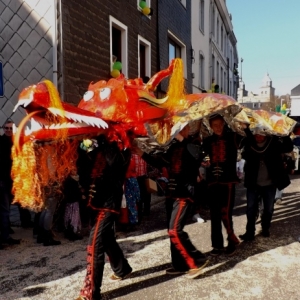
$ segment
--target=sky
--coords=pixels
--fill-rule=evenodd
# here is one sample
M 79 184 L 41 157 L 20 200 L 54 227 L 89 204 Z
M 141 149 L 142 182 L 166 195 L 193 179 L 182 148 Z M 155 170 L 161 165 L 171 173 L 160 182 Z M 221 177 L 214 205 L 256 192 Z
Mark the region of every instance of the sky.
M 290 94 L 292 89 L 300 84 L 300 0 L 226 0 L 227 9 L 232 16 L 233 30 L 237 40 L 237 46 L 239 61 L 239 65 L 238 70 L 245 84 L 245 89 L 249 92 L 257 93 L 262 84 L 263 77 L 268 73 L 272 81 L 272 85 L 275 89 L 275 95 L 283 95 Z M 243 59 L 242 68 L 241 67 L 241 58 Z

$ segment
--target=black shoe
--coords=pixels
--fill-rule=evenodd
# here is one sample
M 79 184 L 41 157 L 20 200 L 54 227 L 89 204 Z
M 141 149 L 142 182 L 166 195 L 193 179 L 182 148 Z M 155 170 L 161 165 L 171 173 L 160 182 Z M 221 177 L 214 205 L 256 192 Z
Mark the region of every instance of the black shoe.
M 22 240 L 18 239 L 14 239 L 10 237 L 8 239 L 2 242 L 3 244 L 12 245 L 20 244 L 20 241 Z
M 254 235 L 251 235 L 246 232 L 245 234 L 241 235 L 239 235 L 239 238 L 244 241 L 252 241 L 256 238 L 255 237 Z
M 44 236 L 43 245 L 46 246 L 53 246 L 60 245 L 61 243 L 60 241 L 54 240 L 52 234 L 51 230 L 44 230 L 45 235 Z
M 33 234 L 37 233 L 35 234 L 37 234 L 36 239 L 37 237 L 37 243 L 39 244 L 44 242 L 45 234 L 45 232 L 43 228 L 39 227 L 37 228 L 32 232 L 34 232 Z
M 15 232 L 10 226 L 9 230 L 9 234 L 14 234 Z
M 43 245 L 46 246 L 52 246 L 61 245 L 61 242 L 56 240 L 55 241 L 52 237 L 50 238 L 49 238 L 43 242 Z
M 236 247 L 235 245 L 231 245 L 231 244 L 227 246 L 225 250 L 225 254 L 229 256 L 232 256 L 236 251 Z
M 73 231 L 66 230 L 64 233 L 65 238 L 66 238 L 71 241 L 82 240 L 83 238 L 83 236 L 81 234 L 73 232 Z
M 218 249 L 219 248 L 214 248 L 211 252 L 210 250 L 210 255 L 213 256 L 218 256 L 223 254 L 224 252 L 224 248 Z
M 262 230 L 262 236 L 265 237 L 270 237 L 270 233 L 269 230 Z

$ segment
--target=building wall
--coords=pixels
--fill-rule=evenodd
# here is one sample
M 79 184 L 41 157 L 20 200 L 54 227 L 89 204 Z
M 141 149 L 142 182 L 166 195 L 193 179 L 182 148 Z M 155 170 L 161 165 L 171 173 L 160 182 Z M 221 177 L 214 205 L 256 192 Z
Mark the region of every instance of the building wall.
M 192 47 L 191 42 L 191 0 L 182 1 L 178 0 L 167 1 L 163 0 L 158 0 L 158 51 L 159 63 L 158 65 L 159 69 L 164 69 L 168 67 L 169 63 L 168 36 L 168 31 L 172 32 L 186 47 L 186 59 L 185 63 L 186 73 L 185 71 L 186 79 L 186 91 L 191 94 L 192 90 L 192 74 L 191 51 Z M 161 84 L 161 88 L 162 92 L 167 92 L 167 83 L 166 81 Z
M 7 118 L 11 118 L 17 125 L 24 115 L 24 111 L 20 108 L 13 114 L 13 109 L 18 100 L 19 93 L 26 87 L 30 85 L 46 79 L 53 81 L 53 48 L 54 0 L 29 1 L 25 0 L 14 0 L 10 1 L 0 1 L 0 59 L 3 64 L 4 88 L 4 97 L 0 99 L 0 125 L 1 127 Z
M 157 56 L 156 47 L 157 41 L 156 37 L 157 25 L 157 10 L 156 1 L 152 0 L 151 5 L 153 12 L 151 18 L 143 15 L 138 9 L 136 0 L 123 1 L 115 0 L 95 0 L 91 1 L 71 0 L 62 0 L 63 56 L 63 65 L 62 69 L 64 101 L 77 104 L 86 90 L 90 82 L 95 81 L 111 79 L 110 34 L 109 16 L 113 17 L 128 27 L 128 78 L 134 78 L 138 77 L 138 35 L 140 35 L 151 43 L 151 72 L 153 76 L 157 71 Z
M 200 28 L 200 0 L 193 0 L 192 3 L 192 14 L 191 12 L 192 20 L 192 46 L 194 50 L 195 54 L 195 61 L 192 65 L 192 72 L 194 76 L 193 81 L 193 93 L 198 93 L 203 91 L 201 90 L 209 90 L 211 85 L 210 72 L 211 53 L 210 42 L 210 8 L 209 1 L 204 1 L 204 29 Z M 204 59 L 204 64 L 203 68 L 204 70 L 203 87 L 200 82 L 200 53 Z
M 193 92 L 200 92 L 204 89 L 210 91 L 212 86 L 212 82 L 219 85 L 220 91 L 236 98 L 236 90 L 233 83 L 237 81 L 237 77 L 233 74 L 234 66 L 238 61 L 237 57 L 236 40 L 233 31 L 233 27 L 231 21 L 231 17 L 229 14 L 224 0 L 216 0 L 212 1 L 204 0 L 204 29 L 200 29 L 200 8 L 201 0 L 192 1 L 192 42 L 195 53 L 195 62 L 192 66 L 194 76 L 193 83 Z M 201 87 L 199 74 L 200 72 L 200 53 L 204 58 L 204 83 Z M 211 57 L 214 56 L 214 61 Z

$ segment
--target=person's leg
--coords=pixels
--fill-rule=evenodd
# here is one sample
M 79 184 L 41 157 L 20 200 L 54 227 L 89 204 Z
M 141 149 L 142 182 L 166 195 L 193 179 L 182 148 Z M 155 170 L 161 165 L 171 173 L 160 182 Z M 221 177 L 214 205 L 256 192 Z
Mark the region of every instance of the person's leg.
M 261 193 L 263 201 L 264 207 L 262 218 L 261 217 L 262 234 L 267 237 L 269 236 L 269 230 L 271 225 L 272 215 L 273 217 L 275 198 L 276 190 L 275 186 L 271 185 L 272 186 L 266 186 L 261 188 Z
M 127 178 L 125 182 L 124 195 L 125 193 L 127 208 L 128 208 L 129 218 L 129 223 L 134 225 L 138 223 L 138 214 L 137 203 L 140 202 L 140 192 L 138 183 L 136 179 L 137 178 Z
M 211 227 L 211 235 L 212 247 L 215 249 L 220 249 L 220 250 L 224 248 L 224 243 L 222 231 L 222 222 L 220 197 L 222 197 L 221 193 L 220 192 L 221 188 L 220 185 L 212 185 L 211 187 L 210 185 L 208 192 L 210 196 L 210 205 Z
M 148 216 L 150 214 L 151 198 L 151 193 L 148 192 L 146 187 L 146 183 L 145 182 L 146 176 L 138 176 L 137 179 L 140 190 L 140 197 L 141 199 L 139 207 L 139 216 L 141 220 L 142 215 Z
M 40 228 L 40 233 L 37 238 L 38 242 L 43 242 L 44 246 L 59 245 L 62 243 L 53 239 L 51 229 L 52 229 L 53 219 L 58 200 L 55 196 L 56 195 L 48 195 L 46 202 L 46 206 L 45 208 L 41 213 L 39 222 Z M 41 234 L 42 236 L 42 241 L 41 238 Z
M 180 271 L 187 271 L 191 269 L 196 269 L 203 265 L 206 261 L 205 256 L 198 250 L 195 247 L 192 243 L 187 233 L 183 229 L 186 223 L 187 218 L 190 211 L 192 207 L 192 203 L 190 199 L 176 199 L 173 203 L 173 208 L 168 231 L 171 243 L 171 250 L 172 264 L 174 269 Z
M 222 221 L 227 232 L 228 238 L 228 245 L 226 250 L 226 254 L 233 254 L 235 251 L 236 246 L 240 243 L 239 239 L 236 236 L 234 232 L 233 226 L 233 222 L 232 218 L 233 210 L 235 199 L 235 184 L 231 183 L 230 184 L 226 184 L 222 185 L 221 190 L 222 194 L 222 198 L 220 198 L 222 205 L 221 211 Z
M 260 193 L 258 188 L 247 188 L 246 194 L 247 200 L 247 210 L 246 212 L 247 216 L 246 235 L 249 240 L 253 239 L 255 235 L 255 224 L 257 217 L 258 208 L 259 198 Z
M 21 227 L 25 228 L 32 227 L 33 227 L 33 223 L 31 219 L 31 214 L 29 210 L 24 208 L 19 205 L 18 204 L 19 216 L 20 214 Z
M 116 241 L 114 235 L 114 231 L 113 227 L 114 217 L 112 213 L 106 211 L 100 211 L 96 219 L 96 222 L 91 230 L 87 248 L 87 271 L 83 287 L 80 292 L 80 295 L 89 299 L 101 299 L 101 289 L 105 259 L 105 251 L 109 255 L 111 265 L 115 274 L 121 278 L 129 274 L 132 270 L 124 256 L 122 251 Z
M 118 243 L 117 243 L 114 231 L 114 222 L 118 219 L 115 213 L 106 212 L 105 222 L 102 222 L 101 227 L 103 239 L 103 244 L 104 250 L 108 257 L 109 257 L 109 261 L 112 269 L 114 273 L 111 279 L 115 279 L 119 278 L 122 279 L 127 276 L 132 272 L 132 269 L 124 255 Z
M 10 211 L 10 198 L 7 192 L 7 190 L 4 182 L 0 181 L 0 225 L 1 237 L 1 241 L 3 242 L 9 239 L 10 219 L 9 221 Z

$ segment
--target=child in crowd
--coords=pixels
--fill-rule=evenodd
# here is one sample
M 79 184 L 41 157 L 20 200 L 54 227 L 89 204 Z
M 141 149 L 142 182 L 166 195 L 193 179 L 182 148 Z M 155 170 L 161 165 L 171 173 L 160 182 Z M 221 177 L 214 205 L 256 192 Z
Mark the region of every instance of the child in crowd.
M 81 189 L 79 183 L 79 177 L 77 174 L 73 173 L 65 180 L 63 190 L 64 200 L 66 203 L 64 217 L 64 222 L 65 232 L 64 230 L 65 237 L 72 241 L 78 240 L 82 239 L 82 235 L 80 233 L 81 228 L 81 224 L 79 204 L 82 198 L 81 193 Z

